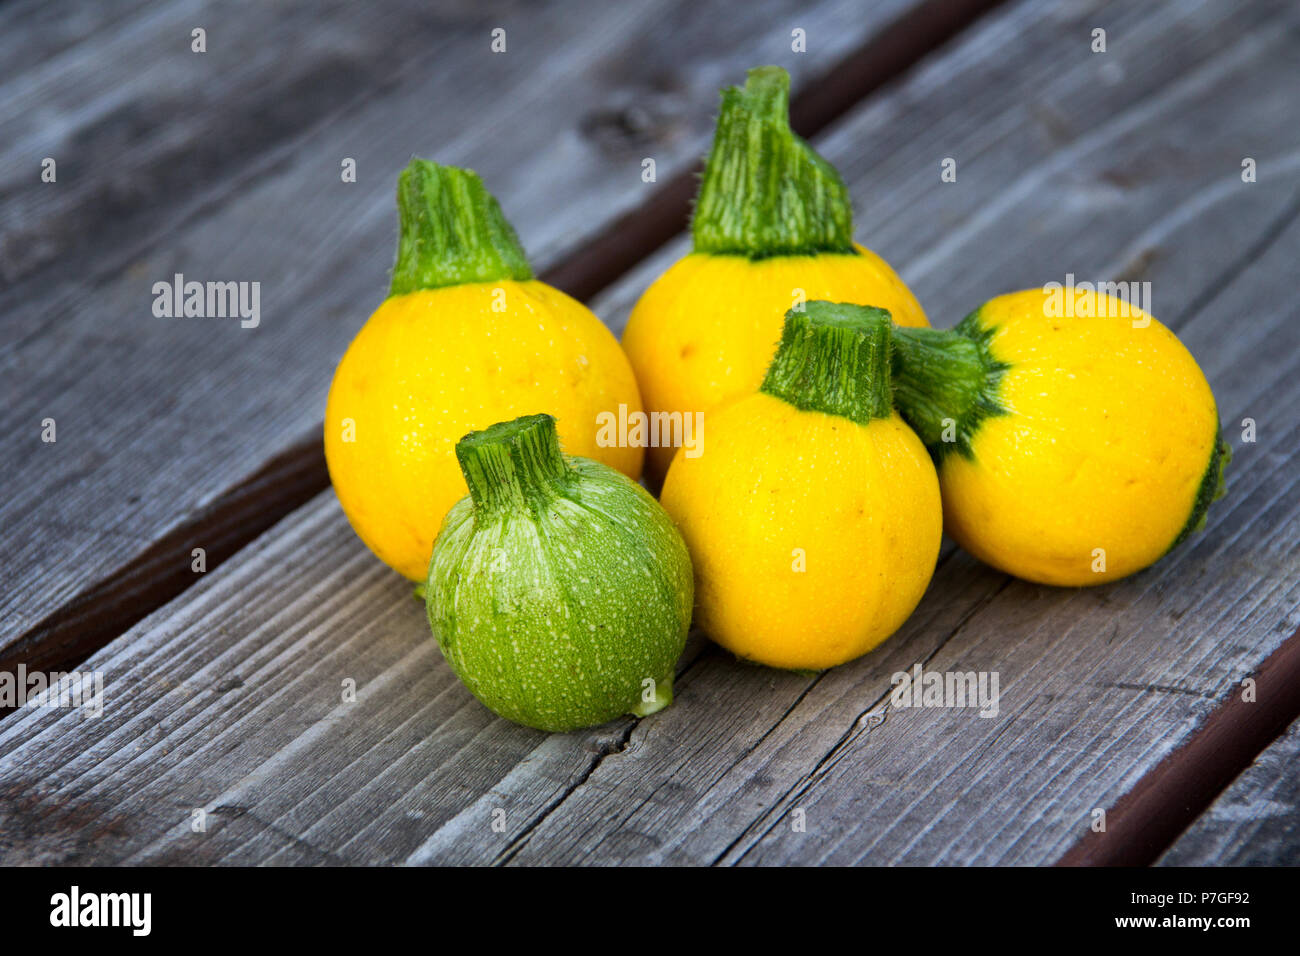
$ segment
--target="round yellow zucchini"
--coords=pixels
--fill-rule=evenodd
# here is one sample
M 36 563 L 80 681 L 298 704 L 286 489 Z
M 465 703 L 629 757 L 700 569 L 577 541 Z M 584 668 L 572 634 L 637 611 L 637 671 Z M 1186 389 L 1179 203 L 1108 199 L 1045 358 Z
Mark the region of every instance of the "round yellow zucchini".
M 518 240 L 495 200 L 473 172 L 414 159 L 400 175 L 398 193 L 401 235 L 390 295 L 362 328 L 339 363 L 328 397 L 324 433 L 327 465 L 339 502 L 356 532 L 379 558 L 410 579 L 424 581 L 438 528 L 448 509 L 468 492 L 455 456 L 456 442 L 469 432 L 526 414 L 553 414 L 566 452 L 612 466 L 635 480 L 640 476 L 644 449 L 597 444 L 597 416 L 623 405 L 636 412 L 642 407 L 632 370 L 613 335 L 585 305 L 534 278 Z
M 824 669 L 858 657 L 888 638 L 913 611 L 930 581 L 940 544 L 942 515 L 935 469 L 922 443 L 890 406 L 889 313 L 869 307 L 815 302 L 787 314 L 779 347 L 759 391 L 707 414 L 706 441 L 699 457 L 676 456 L 666 477 L 661 502 L 678 525 L 691 553 L 696 573 L 696 620 L 714 640 L 743 658 L 785 669 Z
M 1145 312 L 1112 296 L 1076 289 L 1071 309 L 1062 310 L 1060 290 L 1031 289 L 993 298 L 950 331 L 894 329 L 895 401 L 937 460 L 948 534 L 976 557 L 1019 578 L 1051 585 L 1084 586 L 1115 580 L 1148 567 L 1204 523 L 1209 504 L 1223 493 L 1222 469 L 1231 455 L 1221 438 L 1216 403 L 1202 371 L 1173 333 Z

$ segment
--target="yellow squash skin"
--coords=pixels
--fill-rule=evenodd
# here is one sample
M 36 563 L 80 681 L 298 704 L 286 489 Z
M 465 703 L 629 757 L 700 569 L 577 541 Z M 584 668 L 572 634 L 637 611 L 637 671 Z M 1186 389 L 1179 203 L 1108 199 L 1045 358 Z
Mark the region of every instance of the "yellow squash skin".
M 325 420 L 325 450 L 330 476 L 343 509 L 357 534 L 385 563 L 412 580 L 423 581 L 440 523 L 451 506 L 468 492 L 454 453 L 455 443 L 469 432 L 524 415 L 544 412 L 555 416 L 564 452 L 597 460 L 637 480 L 641 473 L 643 449 L 597 446 L 596 414 L 627 404 L 630 412 L 641 407 L 633 372 L 613 335 L 584 305 L 542 282 L 505 279 L 415 291 L 387 299 L 366 323 L 343 356 L 329 392 Z M 354 441 L 344 441 L 346 419 L 353 421 Z
M 706 413 L 730 399 L 757 391 L 777 346 L 785 312 L 801 298 L 871 305 L 889 310 L 896 324 L 917 327 L 929 325 L 920 304 L 890 266 L 871 251 L 856 245 L 860 255 L 826 253 L 750 260 L 742 256 L 692 253 L 678 261 L 646 290 L 632 311 L 621 341 L 638 379 L 647 412 Z M 647 470 L 654 479 L 662 479 L 677 449 L 659 446 L 648 450 Z
M 800 408 L 762 392 L 740 398 L 712 415 L 701 456 L 674 458 L 660 501 L 679 526 L 694 561 L 696 576 L 696 620 L 715 641 L 743 658 L 780 668 L 818 670 L 844 663 L 876 647 L 901 625 L 922 597 L 933 571 L 941 539 L 941 503 L 934 467 L 922 443 L 896 414 L 864 424 L 839 416 Z
M 1112 317 L 1055 317 L 1044 314 L 1044 291 L 1033 289 L 993 298 L 974 318 L 990 335 L 987 348 L 993 358 L 1008 365 L 996 392 L 1008 414 L 984 419 L 971 441 L 972 459 L 955 453 L 944 456 L 940 471 L 947 532 L 982 561 L 1021 578 L 1050 585 L 1087 586 L 1121 578 L 1153 564 L 1172 546 L 1188 522 L 1219 436 L 1218 413 L 1209 385 L 1191 354 L 1167 328 L 1141 312 L 1135 329 L 1133 315 L 1119 315 L 1119 300 L 1079 291 L 1075 309 Z M 1096 549 L 1104 549 L 1105 570 L 1100 572 Z

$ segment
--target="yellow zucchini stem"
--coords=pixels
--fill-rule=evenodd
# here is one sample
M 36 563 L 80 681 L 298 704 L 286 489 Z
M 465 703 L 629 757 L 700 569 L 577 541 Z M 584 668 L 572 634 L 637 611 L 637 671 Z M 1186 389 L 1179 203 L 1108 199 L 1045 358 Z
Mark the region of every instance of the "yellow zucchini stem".
M 979 329 L 972 314 L 953 330 L 894 326 L 891 331 L 893 361 L 894 401 L 903 417 L 927 446 L 937 463 L 953 450 L 968 458 L 972 455 L 970 443 L 984 419 L 1006 413 L 997 396 L 998 383 L 1009 366 L 991 357 L 987 347 L 988 334 Z
M 825 253 L 856 254 L 852 241 L 852 209 L 848 190 L 835 169 L 790 129 L 788 111 L 790 78 L 784 69 L 767 65 L 750 71 L 744 88 L 725 88 L 712 148 L 703 174 L 692 223 L 695 253 L 745 256 L 754 260 L 775 256 Z
M 495 424 L 482 431 L 471 432 L 457 443 L 455 451 L 477 513 L 489 514 L 543 509 L 558 496 L 574 476 L 561 451 L 554 417 L 546 414 L 537 414 Z
M 527 281 L 534 276 L 514 230 L 501 211 L 500 206 L 473 171 L 413 158 L 399 177 L 397 196 L 400 219 L 400 233 L 397 258 L 392 273 L 390 296 L 469 283 L 509 279 Z
M 890 312 L 875 307 L 815 301 L 806 303 L 803 310 L 791 309 L 786 315 L 780 343 L 760 390 L 802 409 L 838 415 L 863 424 L 892 415 L 890 371 Z

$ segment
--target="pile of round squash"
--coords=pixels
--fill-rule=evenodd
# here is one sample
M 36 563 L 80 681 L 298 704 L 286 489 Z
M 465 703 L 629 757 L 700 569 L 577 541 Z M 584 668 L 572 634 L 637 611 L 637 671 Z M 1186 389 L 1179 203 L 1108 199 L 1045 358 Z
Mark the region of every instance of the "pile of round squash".
M 415 158 L 399 177 L 400 241 L 389 295 L 351 343 L 336 370 L 325 413 L 325 453 L 338 501 L 362 541 L 395 570 L 422 584 L 429 624 L 447 662 L 474 695 L 500 716 L 542 730 L 567 731 L 665 707 L 691 622 L 740 658 L 774 667 L 816 671 L 856 659 L 899 630 L 929 587 L 944 530 L 975 557 L 1010 575 L 1051 586 L 1092 586 L 1143 570 L 1204 524 L 1228 459 L 1213 395 L 1195 360 L 1168 329 L 1127 301 L 1078 289 L 1068 311 L 1050 286 L 996 296 L 949 330 L 932 329 L 912 292 L 882 258 L 854 243 L 850 196 L 837 171 L 789 128 L 786 71 L 765 66 L 726 91 L 691 222 L 693 249 L 650 286 L 632 311 L 621 344 L 585 306 L 535 278 L 513 229 L 476 174 Z M 697 415 L 704 427 L 687 449 L 608 440 L 610 415 L 669 422 Z M 645 463 L 658 499 L 638 484 Z

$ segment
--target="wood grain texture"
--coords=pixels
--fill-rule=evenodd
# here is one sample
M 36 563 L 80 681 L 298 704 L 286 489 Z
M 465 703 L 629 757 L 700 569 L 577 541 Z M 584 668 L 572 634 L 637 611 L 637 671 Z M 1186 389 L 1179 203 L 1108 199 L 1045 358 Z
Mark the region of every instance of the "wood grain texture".
M 22 3 L 6 11 L 6 35 L 14 45 L 29 44 L 41 52 L 40 59 L 16 58 L 28 68 L 5 71 L 1 150 L 6 218 L 0 246 L 0 288 L 8 290 L 28 279 L 36 289 L 73 278 L 102 280 L 129 264 L 145 245 L 267 168 L 285 144 L 369 99 L 433 57 L 448 58 L 489 28 L 489 18 L 466 3 L 434 6 L 403 0 L 368 9 L 342 1 L 223 5 L 199 0 L 177 0 L 151 5 L 75 3 L 60 6 L 58 27 L 42 12 Z M 39 161 L 48 156 L 58 161 L 58 183 L 41 183 Z M 198 27 L 206 31 L 206 53 L 193 52 L 191 32 Z M 510 18 L 525 5 L 504 2 L 498 12 Z
M 14 0 L 0 7 L 0 61 L 6 65 L 6 72 L 0 83 L 26 72 L 105 31 L 111 31 L 138 19 L 149 0 L 123 0 L 110 4 L 88 2 L 64 3 L 56 7 L 41 0 Z
M 1192 734 L 1177 742 L 1175 747 L 1106 810 L 1105 825 L 1083 833 L 1058 861 L 1060 866 L 1150 866 L 1228 789 L 1240 772 L 1281 735 L 1300 710 L 1300 630 L 1296 631 L 1225 694 Z M 1284 847 L 1271 847 L 1277 853 Z
M 162 580 L 176 593 L 187 579 L 193 547 L 208 549 L 211 566 L 261 528 L 259 514 L 277 517 L 322 487 L 318 427 L 333 366 L 382 295 L 393 252 L 395 175 L 413 152 L 476 168 L 499 198 L 542 270 L 656 191 L 641 179 L 641 158 L 654 157 L 660 181 L 693 164 L 706 146 L 719 88 L 763 61 L 787 65 L 799 84 L 817 76 L 915 1 L 889 0 L 865 16 L 848 0 L 799 5 L 772 0 L 750 5 L 744 18 L 724 15 L 721 4 L 644 0 L 637 3 L 386 5 L 377 13 L 358 5 L 256 4 L 237 9 L 178 2 L 142 8 L 134 19 L 84 30 L 54 58 L 7 77 L 0 140 L 4 178 L 4 341 L 0 354 L 0 432 L 5 439 L 0 514 L 0 665 L 49 663 L 79 657 L 107 629 L 138 619 Z M 193 279 L 261 282 L 261 323 L 243 330 L 235 319 L 156 319 L 151 288 L 178 273 Z M 200 18 L 208 24 L 208 53 L 189 52 L 189 28 Z M 818 56 L 791 53 L 792 27 L 805 28 Z M 60 157 L 58 183 L 39 182 L 39 159 Z M 507 30 L 507 53 L 490 53 L 490 29 Z M 358 161 L 358 182 L 340 182 L 342 157 Z M 45 418 L 57 422 L 58 442 L 40 440 Z
M 406 586 L 368 557 L 327 492 L 94 657 L 111 702 L 101 719 L 55 710 L 23 712 L 0 724 L 0 862 L 949 863 L 1052 862 L 1088 828 L 1092 808 L 1108 806 L 1200 723 L 1219 699 L 1300 625 L 1295 404 L 1300 327 L 1287 286 L 1300 243 L 1296 217 L 1300 172 L 1285 79 L 1297 15 L 1282 4 L 1257 6 L 1249 18 L 1227 3 L 1141 9 L 1028 2 L 1009 7 L 845 120 L 817 145 L 845 171 L 862 209 L 858 235 L 901 268 L 938 325 L 946 325 L 995 292 L 1077 277 L 1151 279 L 1157 313 L 1203 362 L 1227 424 L 1255 417 L 1260 441 L 1235 447 L 1230 496 L 1211 511 L 1209 527 L 1152 571 L 1104 588 L 1065 592 L 1009 580 L 948 546 L 927 596 L 901 633 L 860 661 L 811 678 L 740 664 L 696 638 L 680 668 L 675 706 L 648 719 L 619 721 L 591 733 L 545 736 L 490 718 L 440 662 Z M 999 672 L 1001 712 L 887 709 L 890 675 L 922 661 L 927 669 Z M 640 272 L 601 301 L 613 322 L 645 284 Z M 1106 24 L 1114 60 L 1087 53 L 1089 29 Z M 1258 156 L 1260 182 L 1240 183 L 1241 155 Z M 939 161 L 958 158 L 958 183 L 939 185 Z M 347 677 L 357 681 L 356 703 L 340 699 Z M 206 832 L 192 832 L 193 810 L 206 810 Z
M 1299 719 L 1273 744 L 1265 750 L 1160 859 L 1159 866 L 1235 865 L 1240 866 L 1300 866 L 1300 759 L 1300 723 Z

